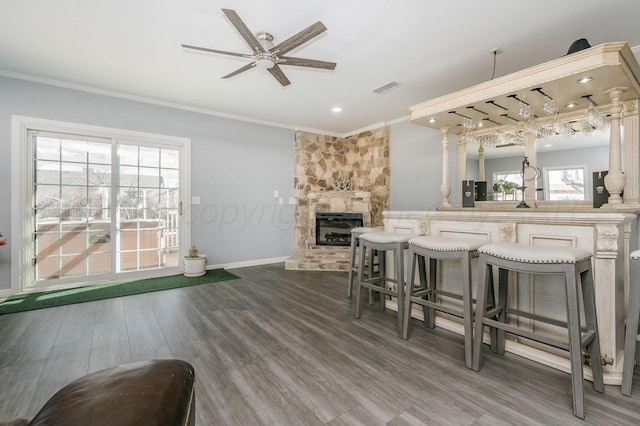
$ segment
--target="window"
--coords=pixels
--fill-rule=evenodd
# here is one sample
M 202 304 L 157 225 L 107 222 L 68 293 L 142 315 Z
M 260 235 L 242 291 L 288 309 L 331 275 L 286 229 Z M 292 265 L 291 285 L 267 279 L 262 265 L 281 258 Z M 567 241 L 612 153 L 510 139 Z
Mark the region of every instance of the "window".
M 501 171 L 492 173 L 492 185 L 491 190 L 493 194 L 493 200 L 522 200 L 522 191 L 517 189 L 522 186 L 522 177 L 520 171 Z
M 545 184 L 545 198 L 549 200 L 586 200 L 587 187 L 585 182 L 586 166 L 570 166 L 566 167 L 544 168 Z
M 19 217 L 27 218 L 27 224 L 16 230 L 22 222 L 13 220 L 14 230 L 26 243 L 19 253 L 20 270 L 15 287 L 19 290 L 110 280 L 125 274 L 137 273 L 137 278 L 154 269 L 154 275 L 176 273 L 181 267 L 182 247 L 189 247 L 187 225 L 180 215 L 181 200 L 188 192 L 188 180 L 185 172 L 189 145 L 188 140 L 102 128 L 18 117 L 14 117 L 14 148 L 20 152 L 13 176 L 18 178 L 21 190 L 12 194 Z

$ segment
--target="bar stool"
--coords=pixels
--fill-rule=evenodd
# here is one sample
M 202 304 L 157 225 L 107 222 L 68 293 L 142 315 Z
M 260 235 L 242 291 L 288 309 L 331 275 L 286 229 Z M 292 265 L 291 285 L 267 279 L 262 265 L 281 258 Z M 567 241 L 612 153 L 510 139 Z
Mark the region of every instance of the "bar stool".
M 358 274 L 358 282 L 355 319 L 359 319 L 361 315 L 360 305 L 361 291 L 363 287 L 373 291 L 380 293 L 381 310 L 385 309 L 385 299 L 383 295 L 388 295 L 397 297 L 398 307 L 398 334 L 402 338 L 402 325 L 403 317 L 405 284 L 404 279 L 404 250 L 408 248 L 408 241 L 412 238 L 413 234 L 402 234 L 398 233 L 381 231 L 362 234 L 359 239 L 360 246 L 360 250 Z M 378 252 L 379 272 L 378 276 L 364 278 L 365 259 L 367 250 L 371 251 L 374 250 Z M 386 270 L 386 251 L 393 251 L 395 263 L 395 277 L 387 277 Z M 386 287 L 388 282 L 396 284 L 396 289 Z
M 640 314 L 640 282 L 637 281 L 638 276 L 632 273 L 632 277 L 637 278 L 631 281 L 629 287 L 627 323 L 626 325 L 624 357 L 622 379 L 621 394 L 631 397 L 633 375 L 636 362 L 637 344 L 640 339 L 640 334 L 638 334 L 638 325 Z M 632 252 L 630 256 L 632 272 L 637 272 L 640 265 L 640 249 Z
M 486 241 L 448 238 L 431 236 L 420 236 L 409 239 L 409 277 L 405 299 L 403 322 L 403 338 L 408 339 L 411 320 L 412 302 L 423 306 L 424 320 L 424 325 L 429 328 L 435 328 L 435 310 L 459 317 L 463 319 L 465 347 L 465 363 L 467 368 L 472 368 L 472 349 L 473 327 L 471 261 L 472 257 L 477 257 L 477 249 Z M 438 260 L 458 260 L 462 269 L 462 295 L 437 288 L 437 270 Z M 454 298 L 462 301 L 462 309 L 441 304 L 438 297 Z M 415 269 L 416 259 L 418 263 L 418 270 L 420 277 L 420 286 L 415 287 Z M 426 258 L 429 260 L 429 274 L 428 278 L 425 269 Z
M 476 317 L 473 353 L 473 369 L 479 372 L 481 365 L 482 347 L 484 324 L 498 331 L 491 334 L 491 350 L 503 355 L 505 347 L 504 331 L 569 351 L 571 368 L 574 416 L 584 419 L 584 403 L 582 349 L 588 348 L 592 362 L 593 386 L 596 391 L 603 392 L 604 388 L 598 332 L 591 262 L 592 254 L 586 250 L 570 247 L 537 247 L 514 243 L 490 243 L 479 247 L 478 293 L 476 303 Z M 567 323 L 557 320 L 507 307 L 508 293 L 508 285 L 507 280 L 509 271 L 533 274 L 563 274 L 567 300 Z M 507 313 L 554 325 L 567 328 L 569 343 L 507 324 Z M 493 267 L 498 268 L 499 282 L 497 307 L 491 309 L 487 308 L 487 290 L 493 282 Z M 580 326 L 580 286 L 584 308 L 585 327 Z
M 356 249 L 359 245 L 359 238 L 362 233 L 383 231 L 384 227 L 356 227 L 351 229 L 350 256 L 350 262 L 348 276 L 348 285 L 347 294 L 348 298 L 352 298 L 352 290 L 354 278 L 357 278 L 358 267 L 356 264 Z M 374 266 L 374 258 L 375 254 L 373 250 L 369 253 L 368 272 L 368 276 L 372 277 Z

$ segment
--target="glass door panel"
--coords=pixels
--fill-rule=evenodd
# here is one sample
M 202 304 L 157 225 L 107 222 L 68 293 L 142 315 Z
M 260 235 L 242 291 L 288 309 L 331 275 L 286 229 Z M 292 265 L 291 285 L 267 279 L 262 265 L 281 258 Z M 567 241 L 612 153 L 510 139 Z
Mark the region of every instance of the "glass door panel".
M 141 270 L 155 268 L 178 266 L 178 251 L 179 229 L 177 217 L 179 198 L 179 150 L 131 145 L 127 144 L 118 144 L 119 163 L 118 214 L 119 245 L 118 260 L 120 270 Z
M 178 267 L 180 227 L 178 208 L 180 200 L 180 146 L 173 148 L 146 146 L 138 142 L 120 143 L 114 139 L 88 137 L 35 131 L 30 134 L 33 145 L 33 194 L 32 198 L 34 283 L 30 285 L 48 286 L 53 284 L 80 281 L 89 276 L 103 276 L 114 278 L 118 273 L 172 267 Z
M 99 229 L 104 238 L 109 238 L 110 179 L 111 141 L 91 138 L 73 137 L 68 135 L 40 134 L 36 133 L 33 138 L 34 148 L 34 195 L 33 199 L 34 241 L 34 265 L 36 282 L 40 281 L 59 280 L 110 272 L 110 268 L 91 266 L 99 263 L 95 257 L 105 258 L 104 250 L 94 247 L 95 233 L 92 228 Z

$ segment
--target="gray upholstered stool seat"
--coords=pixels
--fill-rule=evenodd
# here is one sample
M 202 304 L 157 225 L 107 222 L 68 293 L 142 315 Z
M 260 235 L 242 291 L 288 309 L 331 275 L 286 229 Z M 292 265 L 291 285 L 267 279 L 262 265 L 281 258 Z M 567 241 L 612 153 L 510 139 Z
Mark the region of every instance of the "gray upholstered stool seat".
M 359 238 L 360 250 L 358 273 L 358 284 L 355 316 L 358 320 L 361 316 L 360 301 L 362 288 L 366 288 L 375 292 L 379 292 L 381 296 L 380 301 L 381 309 L 385 309 L 385 300 L 384 295 L 397 296 L 398 306 L 398 334 L 402 337 L 402 325 L 403 317 L 405 284 L 404 277 L 404 250 L 408 248 L 408 242 L 414 235 L 380 231 L 361 234 Z M 378 255 L 379 272 L 377 276 L 364 278 L 365 261 L 368 251 L 376 250 Z M 386 251 L 390 251 L 394 254 L 395 266 L 395 277 L 387 277 L 386 270 Z M 396 283 L 395 288 L 386 284 L 390 283 Z
M 347 297 L 352 298 L 353 279 L 357 277 L 358 267 L 356 263 L 356 249 L 359 245 L 359 238 L 362 233 L 383 231 L 384 227 L 356 227 L 351 229 L 350 254 L 350 262 L 348 274 L 348 282 Z M 374 262 L 374 251 L 370 251 L 368 262 L 368 274 L 370 278 L 373 274 Z
M 638 326 L 640 314 L 640 250 L 636 250 L 630 254 L 631 264 L 631 273 L 632 279 L 629 286 L 628 305 L 628 310 L 625 337 L 625 344 L 621 393 L 627 396 L 631 396 L 633 375 L 636 362 L 637 349 L 638 341 L 640 341 L 640 335 L 638 332 Z
M 471 263 L 471 258 L 477 256 L 477 249 L 486 241 L 448 238 L 432 236 L 420 236 L 409 239 L 409 279 L 407 283 L 403 321 L 403 338 L 407 339 L 410 331 L 412 302 L 423 306 L 424 320 L 425 327 L 435 328 L 435 311 L 441 311 L 451 315 L 463 318 L 465 346 L 465 363 L 468 368 L 472 368 L 472 351 L 473 325 Z M 461 293 L 454 293 L 437 288 L 437 270 L 438 260 L 458 260 L 462 269 Z M 440 303 L 439 297 L 455 298 L 462 301 L 462 309 Z M 415 269 L 417 259 L 420 278 L 420 286 L 415 287 Z M 427 277 L 425 265 L 427 259 L 429 259 L 429 276 Z
M 491 243 L 479 247 L 478 291 L 476 305 L 475 335 L 473 353 L 473 369 L 478 371 L 481 365 L 483 325 L 491 326 L 491 350 L 503 355 L 505 346 L 504 331 L 569 351 L 571 368 L 574 415 L 584 419 L 584 402 L 582 348 L 589 350 L 593 375 L 593 386 L 596 391 L 603 392 L 604 388 L 598 332 L 591 262 L 592 254 L 586 250 L 569 247 L 542 247 L 530 246 L 514 243 Z M 524 312 L 507 306 L 508 294 L 508 271 L 513 271 L 534 274 L 563 274 L 567 308 L 567 321 L 565 322 L 528 312 Z M 567 328 L 568 342 L 507 323 L 508 314 Z M 493 283 L 493 267 L 498 268 L 499 284 L 497 305 L 491 309 L 487 309 L 487 295 L 489 286 Z M 580 294 L 583 302 L 585 323 L 583 328 L 580 323 Z

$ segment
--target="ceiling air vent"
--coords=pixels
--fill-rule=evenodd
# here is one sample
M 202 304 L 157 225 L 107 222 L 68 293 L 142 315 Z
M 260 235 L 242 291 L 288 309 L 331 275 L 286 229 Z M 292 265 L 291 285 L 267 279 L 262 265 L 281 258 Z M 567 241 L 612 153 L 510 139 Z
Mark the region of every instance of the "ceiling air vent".
M 391 81 L 372 90 L 372 92 L 376 93 L 377 94 L 382 94 L 394 89 L 400 86 L 400 84 L 394 81 Z

